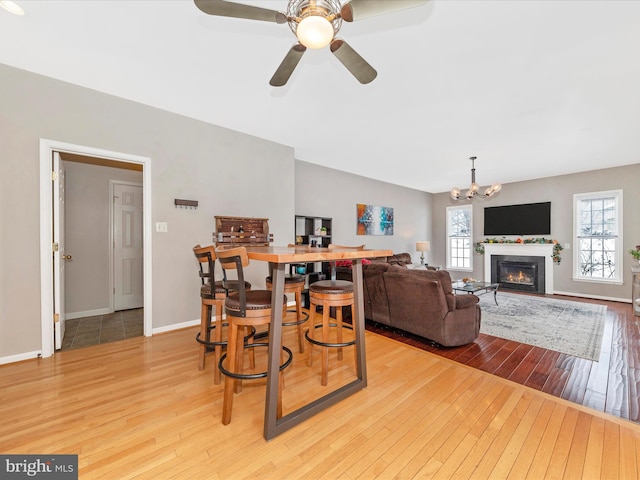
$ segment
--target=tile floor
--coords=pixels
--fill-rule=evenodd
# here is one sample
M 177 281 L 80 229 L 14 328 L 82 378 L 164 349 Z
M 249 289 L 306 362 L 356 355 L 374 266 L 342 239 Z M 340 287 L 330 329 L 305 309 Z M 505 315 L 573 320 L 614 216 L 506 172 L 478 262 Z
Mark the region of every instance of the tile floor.
M 65 321 L 65 334 L 62 346 L 62 350 L 67 350 L 81 348 L 143 335 L 143 308 L 139 309 L 119 311 L 110 314 L 81 318 Z

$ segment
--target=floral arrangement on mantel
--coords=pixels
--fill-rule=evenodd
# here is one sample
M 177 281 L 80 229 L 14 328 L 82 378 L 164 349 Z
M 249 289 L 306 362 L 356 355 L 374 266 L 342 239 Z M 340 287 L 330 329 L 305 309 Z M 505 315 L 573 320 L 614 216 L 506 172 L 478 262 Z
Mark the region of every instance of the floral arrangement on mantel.
M 629 252 L 631 255 L 636 261 L 640 262 L 640 245 L 638 245 L 635 247 L 635 251 L 634 249 L 629 250 Z
M 560 264 L 561 260 L 561 256 L 560 254 L 563 248 L 557 240 L 553 239 L 547 239 L 543 237 L 539 237 L 535 238 L 528 238 L 524 239 L 520 238 L 513 240 L 503 238 L 499 239 L 493 238 L 488 238 L 475 244 L 475 253 L 483 255 L 485 252 L 484 243 L 514 244 L 553 244 L 553 250 L 552 257 L 555 264 Z

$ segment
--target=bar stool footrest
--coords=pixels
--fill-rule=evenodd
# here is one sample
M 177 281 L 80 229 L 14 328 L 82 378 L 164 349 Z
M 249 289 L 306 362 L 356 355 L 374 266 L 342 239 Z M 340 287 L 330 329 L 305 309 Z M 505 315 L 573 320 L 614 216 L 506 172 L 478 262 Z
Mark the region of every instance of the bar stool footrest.
M 306 322 L 309 318 L 309 314 L 306 312 L 302 312 L 303 316 L 300 320 L 288 322 L 282 322 L 283 327 L 284 326 L 293 326 L 300 325 Z M 297 311 L 293 309 L 288 309 L 287 312 L 290 313 L 297 313 Z
M 305 334 L 306 340 L 315 345 L 326 347 L 333 347 L 337 348 L 350 346 L 355 344 L 355 339 L 348 342 L 336 343 L 331 343 L 319 341 L 309 337 L 309 330 Z M 353 330 L 353 326 L 344 324 L 342 328 L 350 330 Z M 313 328 L 322 328 L 323 324 L 318 324 Z M 337 327 L 337 324 L 331 323 L 328 325 L 331 327 Z
M 234 379 L 245 380 L 263 378 L 267 378 L 267 372 L 261 372 L 250 374 L 239 374 L 231 372 L 224 367 L 223 363 L 227 356 L 225 352 L 220 358 L 219 367 L 220 370 L 224 375 Z M 279 370 L 282 371 L 291 364 L 293 357 L 292 351 L 284 345 L 282 349 L 287 353 L 288 357 L 283 364 L 280 365 Z M 245 348 L 264 347 L 268 347 L 269 343 L 252 343 L 245 345 Z
M 219 341 L 221 342 L 213 341 L 207 341 L 200 338 L 201 332 L 198 332 L 195 339 L 199 343 L 208 347 L 223 346 L 227 346 L 227 341 Z M 244 337 L 245 342 L 249 340 L 250 338 L 254 338 L 256 334 L 256 330 L 255 327 L 251 327 L 251 332 Z M 210 331 L 216 328 L 216 325 L 208 327 Z M 228 323 L 223 323 L 222 326 L 228 326 Z

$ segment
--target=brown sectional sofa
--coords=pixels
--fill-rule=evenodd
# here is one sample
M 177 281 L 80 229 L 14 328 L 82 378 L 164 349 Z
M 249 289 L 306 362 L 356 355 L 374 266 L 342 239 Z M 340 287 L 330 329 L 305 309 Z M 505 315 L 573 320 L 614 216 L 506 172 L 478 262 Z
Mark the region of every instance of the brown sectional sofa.
M 391 327 L 400 329 L 431 340 L 443 346 L 458 346 L 473 342 L 479 335 L 481 312 L 476 295 L 453 295 L 450 273 L 445 270 L 410 269 L 405 266 L 411 262 L 410 254 L 400 254 L 384 259 L 372 259 L 372 263 L 363 266 L 365 318 Z M 337 278 L 350 278 L 350 271 L 341 268 Z

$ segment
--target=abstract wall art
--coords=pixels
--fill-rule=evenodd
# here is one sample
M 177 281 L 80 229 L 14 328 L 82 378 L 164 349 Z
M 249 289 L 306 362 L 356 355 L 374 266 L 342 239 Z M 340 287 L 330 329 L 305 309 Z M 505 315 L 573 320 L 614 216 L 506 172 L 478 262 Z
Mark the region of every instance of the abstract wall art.
M 393 235 L 394 221 L 394 209 L 390 207 L 385 207 L 361 204 L 357 204 L 357 235 Z

